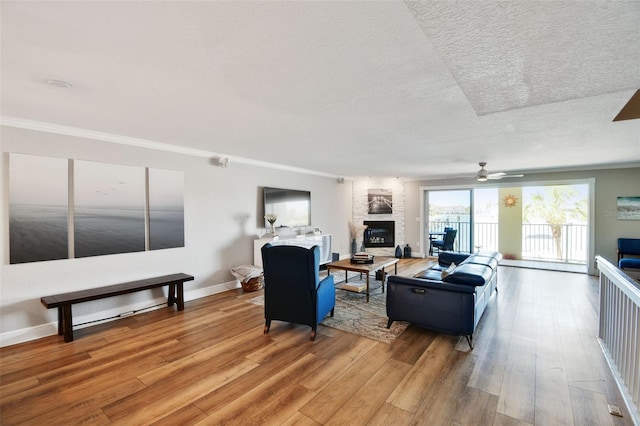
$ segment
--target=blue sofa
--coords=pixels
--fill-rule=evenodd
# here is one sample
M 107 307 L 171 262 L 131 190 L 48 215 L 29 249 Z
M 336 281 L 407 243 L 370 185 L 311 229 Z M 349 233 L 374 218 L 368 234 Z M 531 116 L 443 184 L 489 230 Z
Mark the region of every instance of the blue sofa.
M 640 269 L 640 258 L 626 258 L 623 256 L 627 255 L 640 256 L 640 239 L 628 238 L 618 238 L 618 265 L 620 269 Z
M 471 349 L 473 349 L 473 333 L 491 297 L 497 290 L 498 265 L 502 258 L 499 252 L 483 252 L 472 254 L 449 252 L 441 252 L 439 256 L 437 265 L 411 277 L 389 276 L 387 283 L 387 304 L 388 328 L 395 321 L 406 321 L 425 328 L 444 333 L 465 336 Z M 454 270 L 452 263 L 456 264 Z

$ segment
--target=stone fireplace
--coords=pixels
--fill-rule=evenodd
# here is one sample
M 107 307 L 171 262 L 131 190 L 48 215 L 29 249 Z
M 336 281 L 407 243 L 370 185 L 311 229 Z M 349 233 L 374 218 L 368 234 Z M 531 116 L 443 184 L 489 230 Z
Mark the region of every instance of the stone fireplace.
M 365 224 L 371 222 L 375 224 L 386 221 L 393 222 L 393 230 L 389 229 L 388 237 L 393 239 L 392 241 L 385 237 L 385 247 L 379 244 L 373 245 L 365 244 L 362 235 L 357 243 L 359 249 L 362 244 L 366 252 L 378 256 L 394 256 L 395 247 L 398 245 L 402 246 L 411 241 L 406 241 L 405 230 L 405 190 L 404 181 L 396 178 L 381 178 L 369 177 L 369 178 L 354 179 L 352 196 L 353 204 L 353 208 L 351 221 L 357 224 Z M 391 213 L 379 214 L 381 213 L 374 214 L 369 212 L 369 193 L 371 188 L 383 188 L 391 191 L 393 202 L 393 208 Z M 419 243 L 415 244 L 416 248 Z
M 363 244 L 365 248 L 370 248 L 395 247 L 395 221 L 363 221 L 363 225 L 368 225 L 364 232 L 364 239 Z

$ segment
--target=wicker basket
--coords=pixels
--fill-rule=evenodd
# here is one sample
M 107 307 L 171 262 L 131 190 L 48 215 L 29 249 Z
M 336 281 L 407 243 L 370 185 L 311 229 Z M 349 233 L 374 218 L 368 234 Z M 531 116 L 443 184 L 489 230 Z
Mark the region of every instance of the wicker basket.
M 250 279 L 246 282 L 241 282 L 242 287 L 244 291 L 249 292 L 256 291 L 262 289 L 264 284 L 263 282 L 263 278 L 264 277 L 260 276 L 259 277 L 255 277 Z

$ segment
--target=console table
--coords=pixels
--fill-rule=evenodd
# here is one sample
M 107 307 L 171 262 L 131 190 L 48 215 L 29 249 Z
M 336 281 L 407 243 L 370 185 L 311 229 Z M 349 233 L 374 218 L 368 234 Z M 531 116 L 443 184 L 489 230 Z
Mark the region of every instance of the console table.
M 298 236 L 274 239 L 273 237 L 265 237 L 254 240 L 254 265 L 262 267 L 263 266 L 262 261 L 261 249 L 265 244 L 269 243 L 273 245 L 289 245 L 298 246 L 306 248 L 310 248 L 316 245 L 320 247 L 320 265 L 332 262 L 332 236 L 329 234 L 324 234 L 319 236 L 312 235 Z

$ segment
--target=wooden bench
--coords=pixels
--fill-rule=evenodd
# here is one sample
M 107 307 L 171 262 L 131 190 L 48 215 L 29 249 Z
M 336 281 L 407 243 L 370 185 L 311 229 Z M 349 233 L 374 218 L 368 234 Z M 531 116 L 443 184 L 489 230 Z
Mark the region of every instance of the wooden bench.
M 58 308 L 58 335 L 64 335 L 64 342 L 73 342 L 72 305 L 74 304 L 106 298 L 165 286 L 169 286 L 167 306 L 177 305 L 178 312 L 184 310 L 184 303 L 183 282 L 194 280 L 193 276 L 182 273 L 173 274 L 128 282 L 102 287 L 71 292 L 42 297 L 40 302 L 47 308 Z

